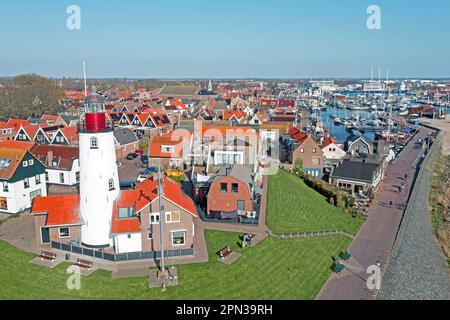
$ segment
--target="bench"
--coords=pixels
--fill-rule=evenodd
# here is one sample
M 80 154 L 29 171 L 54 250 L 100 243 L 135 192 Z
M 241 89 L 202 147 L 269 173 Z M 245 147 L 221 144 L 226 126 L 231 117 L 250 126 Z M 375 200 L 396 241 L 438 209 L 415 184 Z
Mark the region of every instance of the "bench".
M 232 253 L 232 251 L 230 247 L 228 246 L 224 248 L 218 252 L 218 255 L 223 259 Z
M 50 252 L 52 251 L 41 250 L 41 252 L 40 256 L 41 260 L 48 260 L 52 262 L 54 261 L 56 257 L 56 253 Z
M 92 268 L 93 264 L 93 261 L 86 260 L 80 259 L 78 257 L 77 262 L 78 263 L 74 264 L 80 267 L 87 268 L 88 270 Z
M 340 258 L 346 261 L 347 261 L 351 258 L 351 254 L 347 251 L 342 252 L 340 254 Z

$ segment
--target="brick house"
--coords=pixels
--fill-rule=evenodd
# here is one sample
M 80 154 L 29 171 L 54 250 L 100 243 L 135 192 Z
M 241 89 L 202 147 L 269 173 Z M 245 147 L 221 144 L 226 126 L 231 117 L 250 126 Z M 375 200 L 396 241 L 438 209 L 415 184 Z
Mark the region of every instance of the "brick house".
M 242 212 L 253 212 L 253 177 L 251 171 L 243 165 L 236 164 L 231 166 L 229 165 L 221 166 L 211 183 L 207 197 L 207 212 L 208 216 L 215 216 L 220 215 L 222 219 L 228 215 L 234 215 L 239 214 Z
M 288 135 L 284 137 L 285 150 L 287 151 L 287 161 L 291 164 L 295 165 L 296 162 L 299 158 L 302 162 L 304 173 L 317 177 L 322 177 L 323 167 L 324 162 L 323 158 L 324 154 L 320 145 L 313 140 L 311 136 L 294 127 L 289 131 Z
M 133 152 L 139 148 L 139 140 L 135 133 L 131 129 L 127 128 L 116 128 L 114 131 L 115 150 L 117 159 L 125 159 L 128 154 Z

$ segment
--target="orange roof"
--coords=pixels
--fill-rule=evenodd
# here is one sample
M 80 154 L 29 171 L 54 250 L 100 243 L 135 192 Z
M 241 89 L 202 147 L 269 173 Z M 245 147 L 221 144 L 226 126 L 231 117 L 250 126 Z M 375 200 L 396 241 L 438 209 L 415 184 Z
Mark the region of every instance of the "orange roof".
M 194 203 L 191 198 L 184 194 L 179 184 L 166 176 L 163 176 L 163 188 L 164 198 L 165 198 L 177 206 L 183 209 L 188 212 L 195 217 L 199 217 L 196 209 Z M 157 188 L 158 182 L 149 178 L 138 184 L 136 187 L 137 190 L 142 190 L 145 196 L 153 201 L 157 198 Z
M 149 149 L 149 156 L 153 158 L 182 158 L 183 154 L 183 141 L 182 137 L 172 137 L 172 133 L 170 133 L 160 136 L 154 136 L 151 141 Z M 164 145 L 171 146 L 175 146 L 173 153 L 162 152 L 162 146 Z
M 38 197 L 34 199 L 32 208 L 31 212 L 35 214 L 40 213 L 47 213 L 47 218 L 46 225 L 50 226 L 65 225 L 72 225 L 81 224 L 81 218 L 79 212 L 79 202 L 80 200 L 79 195 L 65 195 L 59 196 Z
M 234 116 L 238 119 L 245 117 L 246 117 L 246 113 L 244 111 L 240 110 L 225 110 L 223 115 L 223 119 L 225 120 L 229 120 L 232 116 Z
M 336 140 L 333 138 L 329 136 L 328 136 L 324 138 L 322 143 L 322 147 L 325 147 L 331 144 L 336 144 Z
M 170 105 L 172 106 L 176 106 L 179 108 L 177 109 L 187 110 L 187 106 L 180 100 L 174 100 L 170 102 Z
M 71 143 L 75 142 L 79 140 L 78 130 L 77 127 L 63 127 L 65 128 L 60 128 L 59 131 L 65 136 L 69 143 Z
M 34 142 L 25 141 L 11 140 L 5 140 L 1 142 L 0 143 L 0 148 L 10 148 L 21 149 L 29 151 L 37 144 Z
M 8 125 L 11 125 L 15 127 L 20 127 L 18 126 L 24 125 L 22 126 L 30 125 L 30 124 L 27 120 L 19 119 L 10 118 L 7 122 Z
M 38 131 L 43 128 L 49 126 L 46 124 L 40 124 L 38 125 L 30 125 L 22 126 L 21 124 L 21 127 L 26 133 L 31 140 L 35 140 L 34 139 Z M 43 132 L 44 134 L 47 138 L 48 140 L 48 135 L 44 132 Z M 18 132 L 20 130 L 19 128 Z
M 118 208 L 123 207 L 130 207 L 135 206 L 135 213 L 139 214 L 145 207 L 158 198 L 157 191 L 158 182 L 149 178 L 136 185 L 136 189 L 132 190 L 121 191 L 121 192 L 118 198 L 115 202 L 112 217 L 112 233 L 121 233 L 140 232 L 141 228 L 140 221 L 138 217 L 127 219 L 118 219 Z M 186 211 L 195 217 L 199 217 L 192 200 L 184 194 L 179 184 L 165 176 L 164 175 L 162 184 L 163 188 L 164 198 L 171 202 L 175 205 Z
M 140 232 L 140 221 L 138 217 L 134 217 L 126 219 L 122 219 L 118 218 L 118 212 L 119 208 L 135 207 L 135 213 L 137 214 L 151 202 L 151 199 L 144 194 L 142 190 L 133 189 L 135 190 L 121 190 L 119 195 L 114 203 L 112 215 L 112 233 L 121 233 Z
M 45 120 L 46 121 L 50 120 L 53 121 L 57 120 L 58 116 L 56 115 L 43 115 L 41 118 L 41 120 Z
M 21 161 L 27 152 L 27 150 L 23 149 L 4 148 L 0 148 L 0 159 L 10 160 L 10 164 L 4 167 L 0 167 L 0 178 L 5 179 L 10 179 L 14 174 L 17 169 L 21 163 Z
M 145 125 L 149 117 L 149 114 L 142 113 L 138 113 L 140 114 L 137 114 L 137 116 L 139 120 L 143 126 Z
M 14 125 L 10 124 L 5 123 L 7 122 L 1 121 L 0 122 L 0 129 L 7 129 L 14 128 Z
M 308 138 L 308 134 L 304 132 L 301 132 L 298 128 L 294 127 L 289 131 L 288 135 L 290 136 L 294 139 L 301 144 L 302 143 Z

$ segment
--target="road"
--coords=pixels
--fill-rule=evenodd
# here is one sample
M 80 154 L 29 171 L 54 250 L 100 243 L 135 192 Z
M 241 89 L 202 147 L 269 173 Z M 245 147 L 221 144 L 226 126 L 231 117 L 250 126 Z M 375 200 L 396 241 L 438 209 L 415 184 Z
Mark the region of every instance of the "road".
M 413 167 L 422 153 L 421 149 L 414 148 L 414 141 L 419 138 L 426 138 L 431 130 L 422 127 L 417 135 L 405 148 L 394 162 L 388 167 L 385 180 L 381 183 L 380 188 L 369 210 L 369 217 L 353 241 L 349 248 L 352 257 L 348 263 L 354 267 L 352 271 L 346 270 L 340 274 L 333 274 L 322 289 L 316 299 L 321 300 L 363 300 L 374 299 L 374 292 L 367 288 L 367 278 L 371 275 L 366 273 L 367 267 L 374 265 L 379 261 L 381 265 L 381 273 L 384 272 L 389 254 L 393 247 L 396 235 L 402 219 L 403 211 L 398 205 L 407 202 L 409 184 L 402 193 L 398 191 L 398 186 L 404 181 L 403 177 L 406 172 L 411 179 L 416 171 Z M 394 208 L 389 205 L 390 199 L 395 203 Z M 330 266 L 332 262 L 330 258 Z
M 121 160 L 122 165 L 118 167 L 119 180 L 122 181 L 136 181 L 137 178 L 140 172 L 145 170 L 145 168 L 142 168 L 140 163 L 140 159 L 139 157 L 133 160 L 129 160 L 125 159 Z

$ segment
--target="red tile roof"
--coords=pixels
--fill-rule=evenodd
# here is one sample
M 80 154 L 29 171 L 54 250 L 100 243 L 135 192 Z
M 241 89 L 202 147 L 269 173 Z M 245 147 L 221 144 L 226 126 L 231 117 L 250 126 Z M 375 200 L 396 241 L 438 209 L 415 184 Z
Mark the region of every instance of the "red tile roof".
M 244 111 L 240 110 L 225 110 L 223 115 L 223 119 L 225 120 L 229 120 L 232 116 L 234 116 L 238 119 L 244 118 L 246 117 L 246 113 Z
M 77 127 L 65 127 L 58 130 L 65 136 L 69 144 L 76 144 L 79 140 L 78 130 Z M 55 136 L 56 138 L 56 133 Z
M 0 148 L 11 148 L 27 150 L 28 151 L 32 149 L 36 144 L 35 142 L 24 141 L 10 140 L 5 140 L 1 142 L 0 143 Z
M 38 197 L 34 199 L 32 208 L 31 212 L 35 214 L 42 213 L 47 213 L 47 217 L 46 226 L 70 225 L 74 225 L 81 224 L 81 219 L 79 211 L 79 195 L 65 195 L 59 196 Z
M 114 203 L 112 215 L 112 233 L 123 233 L 140 232 L 141 229 L 139 217 L 137 216 L 131 218 L 123 219 L 118 219 L 118 209 L 121 208 L 131 207 L 135 207 L 135 213 L 137 214 L 151 202 L 152 200 L 145 195 L 142 190 L 133 189 L 135 190 L 121 190 L 118 197 Z
M 53 158 L 58 164 L 56 168 L 70 171 L 72 168 L 74 160 L 79 158 L 79 148 L 75 147 L 64 146 L 52 145 L 36 145 L 29 151 L 47 167 L 54 168 L 53 163 L 49 163 L 48 158 L 49 152 L 53 152 Z
M 138 216 L 127 219 L 118 219 L 118 208 L 129 207 L 135 206 L 135 213 L 138 214 L 153 201 L 158 198 L 157 191 L 158 182 L 150 178 L 143 181 L 137 185 L 136 189 L 132 190 L 123 190 L 115 201 L 112 216 L 112 233 L 125 233 L 140 232 L 141 228 L 140 221 Z M 164 176 L 163 181 L 163 188 L 164 198 L 189 213 L 195 217 L 199 217 L 192 200 L 184 194 L 179 184 L 172 180 Z
M 294 139 L 301 144 L 308 138 L 308 134 L 304 133 L 306 132 L 301 132 L 298 128 L 294 127 L 292 128 L 291 128 L 288 134 L 290 136 Z
M 323 148 L 331 144 L 336 144 L 336 140 L 333 138 L 329 136 L 328 136 L 323 139 L 322 146 Z
M 3 179 L 9 179 L 13 176 L 17 169 L 21 164 L 22 159 L 23 159 L 27 152 L 27 150 L 23 149 L 4 148 L 0 148 L 0 158 L 10 160 L 10 162 L 8 166 L 2 167 L 0 169 L 0 178 Z
M 177 206 L 185 210 L 195 217 L 198 217 L 198 214 L 195 208 L 194 202 L 183 192 L 180 185 L 176 182 L 169 178 L 165 176 L 163 178 L 163 188 L 164 198 L 165 198 Z M 158 181 L 150 179 L 145 180 L 137 185 L 136 190 L 142 190 L 147 197 L 148 198 L 153 200 L 157 198 L 157 189 Z
M 172 139 L 172 135 L 173 134 L 169 133 L 161 136 L 154 136 L 151 141 L 149 149 L 149 156 L 153 158 L 183 158 L 183 139 L 180 137 L 173 137 Z M 171 146 L 175 146 L 173 153 L 168 153 L 162 152 L 162 145 Z
M 42 115 L 41 120 L 50 121 L 48 120 L 52 121 L 56 121 L 58 117 L 57 115 Z
M 7 122 L 8 125 L 11 125 L 15 127 L 20 127 L 21 125 L 25 126 L 30 124 L 27 120 L 19 119 L 10 118 Z

